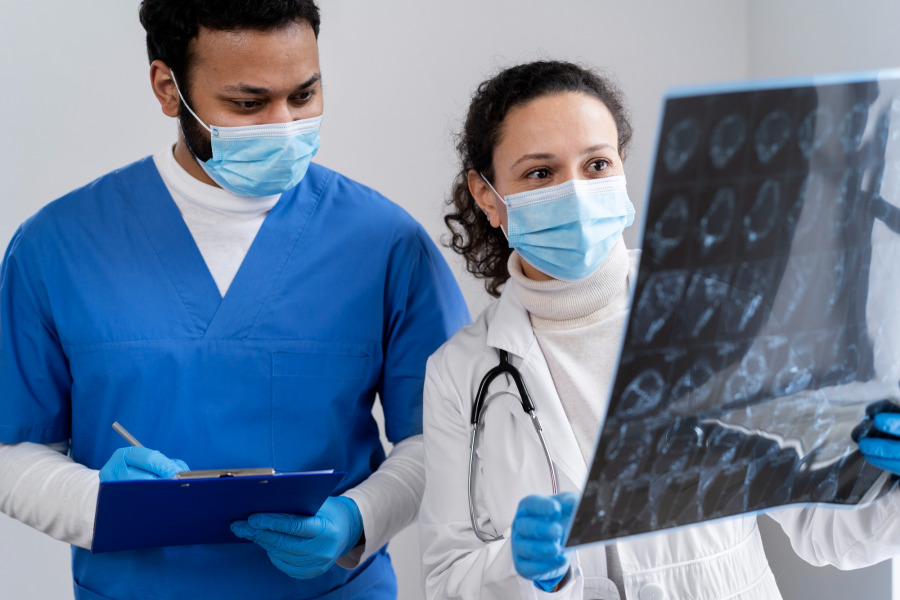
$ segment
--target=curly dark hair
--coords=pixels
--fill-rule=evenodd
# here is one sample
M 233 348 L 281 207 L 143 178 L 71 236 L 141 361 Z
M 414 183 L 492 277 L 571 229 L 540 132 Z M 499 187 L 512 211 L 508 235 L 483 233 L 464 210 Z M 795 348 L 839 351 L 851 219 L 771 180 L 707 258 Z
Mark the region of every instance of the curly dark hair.
M 188 72 L 191 60 L 188 43 L 197 36 L 200 27 L 223 31 L 234 31 L 242 29 L 272 30 L 297 22 L 307 22 L 318 37 L 320 22 L 319 9 L 313 0 L 142 0 L 139 13 L 140 21 L 146 32 L 146 42 L 149 61 L 161 60 L 173 71 L 186 92 L 189 87 Z
M 468 187 L 468 172 L 474 170 L 493 180 L 493 152 L 499 140 L 503 121 L 510 110 L 543 96 L 566 92 L 581 92 L 596 97 L 609 109 L 617 126 L 619 154 L 624 158 L 633 132 L 621 92 L 615 83 L 587 68 L 561 61 L 536 61 L 507 68 L 478 86 L 470 104 L 463 130 L 458 136 L 456 148 L 460 158 L 461 168 L 454 181 L 450 197 L 446 203 L 451 209 L 443 218 L 451 233 L 446 245 L 465 258 L 468 271 L 477 277 L 485 279 L 484 285 L 488 293 L 495 297 L 500 296 L 500 289 L 509 278 L 507 263 L 511 251 L 501 229 L 492 227 L 478 206 Z

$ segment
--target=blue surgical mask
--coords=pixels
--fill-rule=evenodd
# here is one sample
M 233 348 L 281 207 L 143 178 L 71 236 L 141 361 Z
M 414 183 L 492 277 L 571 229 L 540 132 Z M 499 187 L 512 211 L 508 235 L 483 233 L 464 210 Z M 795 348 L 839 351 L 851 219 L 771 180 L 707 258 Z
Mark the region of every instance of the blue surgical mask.
M 186 103 L 176 83 L 179 96 L 193 117 L 211 134 L 212 158 L 204 162 L 198 160 L 201 167 L 220 186 L 238 195 L 256 197 L 280 194 L 296 186 L 305 176 L 312 158 L 320 147 L 319 130 L 322 116 L 285 123 L 232 127 L 207 126 Z
M 573 281 L 585 278 L 597 270 L 604 261 L 626 227 L 633 223 L 635 210 L 627 195 L 625 176 L 616 176 L 587 180 L 573 180 L 554 186 L 501 197 L 483 175 L 485 181 L 507 208 L 507 236 L 510 247 L 516 250 L 525 261 L 546 274 L 557 279 Z

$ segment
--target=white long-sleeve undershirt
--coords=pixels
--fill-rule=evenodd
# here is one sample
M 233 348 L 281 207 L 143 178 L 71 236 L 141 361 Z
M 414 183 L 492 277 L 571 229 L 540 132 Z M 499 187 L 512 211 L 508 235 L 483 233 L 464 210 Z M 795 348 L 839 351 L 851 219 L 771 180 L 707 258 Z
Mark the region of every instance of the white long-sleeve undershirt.
M 338 564 L 346 568 L 353 568 L 379 549 L 404 528 L 416 521 L 425 486 L 424 449 L 422 434 L 405 439 L 394 445 L 386 459 L 374 473 L 355 487 L 348 490 L 343 494 L 356 502 L 363 520 L 366 542 L 338 560 Z
M 98 471 L 90 469 L 74 461 L 66 455 L 68 445 L 64 443 L 46 445 L 23 442 L 16 444 L 0 444 L 0 509 L 3 513 L 55 538 L 80 547 L 89 548 L 92 540 L 94 515 L 99 485 Z
M 16 444 L 0 444 L 0 511 L 56 539 L 85 548 L 91 548 L 96 502 L 100 483 L 98 472 L 72 460 L 66 453 L 68 445 L 64 443 L 48 445 L 24 442 Z M 382 465 L 367 479 L 344 494 L 356 502 L 362 515 L 366 542 L 338 561 L 340 565 L 350 569 L 363 561 L 416 519 L 424 488 L 423 436 L 417 435 L 405 439 L 395 445 Z
M 67 442 L 47 445 L 24 442 L 16 444 L 0 444 L 0 511 L 56 539 L 85 548 L 91 545 L 99 479 L 98 472 L 72 460 L 67 454 Z M 265 217 L 280 197 L 245 198 L 196 180 L 177 163 L 170 147 L 154 156 L 154 161 L 168 189 L 180 211 L 222 295 L 226 293 Z M 363 561 L 416 519 L 424 488 L 424 464 L 422 435 L 405 438 L 396 444 L 380 467 L 367 479 L 343 494 L 357 502 L 363 521 L 365 541 L 338 562 L 349 569 Z

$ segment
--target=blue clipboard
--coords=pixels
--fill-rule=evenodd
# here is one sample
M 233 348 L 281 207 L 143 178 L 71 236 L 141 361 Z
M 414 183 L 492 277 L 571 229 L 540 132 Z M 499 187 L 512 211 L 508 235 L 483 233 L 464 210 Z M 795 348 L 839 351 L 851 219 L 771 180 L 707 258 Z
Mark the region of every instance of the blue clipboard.
M 91 553 L 98 553 L 166 546 L 244 542 L 230 531 L 232 521 L 246 519 L 251 513 L 274 512 L 303 515 L 314 515 L 344 476 L 344 472 L 325 471 L 321 472 L 295 472 L 226 477 L 101 482 L 97 504 Z

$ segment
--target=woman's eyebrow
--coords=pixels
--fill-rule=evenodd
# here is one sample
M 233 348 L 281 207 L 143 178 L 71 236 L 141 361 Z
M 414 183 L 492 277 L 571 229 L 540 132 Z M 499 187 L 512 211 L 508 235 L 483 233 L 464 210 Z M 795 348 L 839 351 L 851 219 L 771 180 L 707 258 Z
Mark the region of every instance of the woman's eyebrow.
M 525 161 L 530 160 L 551 160 L 555 158 L 555 154 L 545 153 L 530 153 L 522 156 L 509 167 L 512 168 Z M 601 150 L 608 149 L 615 150 L 615 146 L 608 143 L 600 143 L 584 149 L 581 153 L 582 156 L 588 155 Z
M 615 150 L 616 148 L 612 144 L 606 143 L 601 143 L 587 148 L 582 152 L 582 156 L 586 155 L 591 154 L 600 150 L 609 149 Z
M 513 168 L 517 165 L 525 161 L 530 160 L 550 160 L 556 157 L 555 155 L 547 153 L 534 153 L 521 156 L 518 160 L 513 163 L 510 168 Z

